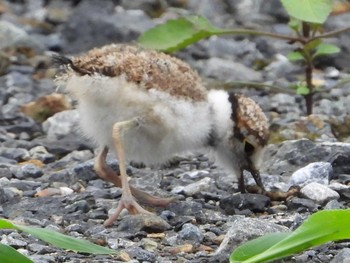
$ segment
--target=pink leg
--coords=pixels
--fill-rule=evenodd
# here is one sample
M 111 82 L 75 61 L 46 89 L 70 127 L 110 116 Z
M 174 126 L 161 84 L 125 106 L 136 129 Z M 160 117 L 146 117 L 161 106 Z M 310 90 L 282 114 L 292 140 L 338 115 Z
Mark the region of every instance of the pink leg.
M 106 161 L 106 157 L 108 152 L 108 148 L 106 146 L 97 156 L 94 166 L 94 170 L 100 178 L 104 180 L 112 183 L 116 186 L 120 188 L 122 187 L 121 178 L 118 174 L 107 165 Z M 136 199 L 146 204 L 147 205 L 161 207 L 165 207 L 171 203 L 177 200 L 176 198 L 161 198 L 153 196 L 145 192 L 131 186 L 130 187 L 131 193 Z

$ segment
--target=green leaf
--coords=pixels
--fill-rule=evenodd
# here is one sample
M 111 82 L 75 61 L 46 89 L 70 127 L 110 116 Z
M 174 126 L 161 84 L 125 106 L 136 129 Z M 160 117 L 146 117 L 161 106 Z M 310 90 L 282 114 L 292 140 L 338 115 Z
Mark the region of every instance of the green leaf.
M 0 262 L 3 263 L 34 263 L 34 262 L 25 256 L 23 255 L 13 248 L 4 244 L 0 243 Z
M 340 48 L 334 45 L 325 43 L 321 43 L 316 49 L 316 51 L 314 55 L 314 57 L 319 56 L 326 55 L 335 54 L 340 52 Z
M 15 229 L 15 226 L 10 222 L 4 219 L 0 218 L 0 229 Z
M 289 20 L 288 25 L 292 30 L 297 31 L 299 30 L 301 24 L 300 20 L 296 19 L 292 17 L 290 17 L 290 22 Z
M 300 95 L 306 95 L 310 93 L 310 90 L 306 87 L 308 86 L 300 85 L 298 87 L 297 85 L 296 93 Z
M 253 255 L 256 255 L 261 253 L 290 235 L 290 233 L 270 233 L 272 234 L 267 234 L 259 238 L 252 240 L 251 240 L 240 246 L 231 254 L 230 258 L 230 262 L 241 262 L 250 258 L 252 254 Z
M 305 60 L 304 56 L 300 53 L 302 52 L 297 51 L 294 51 L 290 52 L 287 56 L 287 57 L 289 60 L 290 61 L 294 61 Z
M 322 44 L 322 40 L 320 39 L 315 39 L 311 41 L 306 44 L 303 48 L 305 50 L 310 51 L 316 48 L 321 44 Z
M 206 18 L 199 16 L 191 16 L 186 18 L 181 18 L 174 20 L 169 20 L 165 23 L 157 26 L 147 31 L 142 35 L 140 36 L 138 40 L 141 45 L 147 48 L 160 50 L 168 52 L 173 52 L 183 48 L 204 38 L 217 34 L 223 34 L 228 31 L 216 27 L 210 24 L 210 23 Z
M 15 225 L 17 229 L 18 229 L 49 243 L 57 247 L 74 251 L 78 252 L 82 252 L 94 254 L 114 254 L 117 252 L 111 249 L 94 244 L 86 240 L 74 238 L 48 229 L 32 227 L 25 226 Z
M 330 13 L 332 9 L 332 0 L 281 0 L 282 3 L 288 14 L 293 17 L 299 19 L 303 21 L 321 24 L 325 22 Z
M 257 239 L 252 243 L 245 246 L 244 251 L 245 255 L 243 257 L 239 254 L 237 258 L 236 251 L 242 254 L 240 246 L 233 252 L 230 257 L 231 262 L 253 263 L 266 262 L 283 258 L 300 252 L 311 247 L 319 245 L 331 241 L 341 240 L 350 238 L 350 209 L 345 210 L 330 210 L 320 211 L 312 215 L 296 230 L 278 242 L 278 239 L 284 237 L 276 235 L 271 236 L 272 241 L 267 241 L 265 237 L 261 237 Z M 263 245 L 262 246 L 268 247 L 264 252 L 263 249 L 256 249 L 256 247 L 259 242 L 264 243 L 264 242 L 269 243 L 270 247 Z
M 14 224 L 4 219 L 0 219 L 0 228 L 13 229 L 19 230 L 27 233 L 53 245 L 60 248 L 74 251 L 79 252 L 95 254 L 116 254 L 117 251 L 104 247 L 97 245 L 86 240 L 76 238 L 65 235 L 58 232 L 47 229 L 35 227 Z

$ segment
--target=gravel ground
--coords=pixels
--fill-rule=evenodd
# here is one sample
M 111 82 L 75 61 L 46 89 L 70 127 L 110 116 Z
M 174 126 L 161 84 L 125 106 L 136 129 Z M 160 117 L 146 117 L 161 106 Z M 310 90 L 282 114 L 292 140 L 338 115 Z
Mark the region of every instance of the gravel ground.
M 277 202 L 259 194 L 238 194 L 234 176 L 225 173 L 203 154 L 197 153 L 177 157 L 172 163 L 162 167 L 144 167 L 140 164 L 130 164 L 128 168 L 132 185 L 159 196 L 175 196 L 180 200 L 161 210 L 153 210 L 156 215 L 132 216 L 125 214 L 110 228 L 103 227 L 103 222 L 113 210 L 122 191 L 99 179 L 93 171 L 94 146 L 81 136 L 77 123 L 79 119 L 72 100 L 57 92 L 52 80 L 56 71 L 51 67 L 49 52 L 77 55 L 93 47 L 113 42 L 133 42 L 145 30 L 176 15 L 179 7 L 184 12 L 204 15 L 215 24 L 222 27 L 246 26 L 288 34 L 285 14 L 278 1 L 269 1 L 263 5 L 250 0 L 240 1 L 180 0 L 164 1 L 148 0 L 132 1 L 94 0 L 58 1 L 48 0 L 6 1 L 2 0 L 0 7 L 0 216 L 18 222 L 55 230 L 121 251 L 117 256 L 94 256 L 64 251 L 53 247 L 25 234 L 4 230 L 0 231 L 0 241 L 13 247 L 36 262 L 189 262 L 228 262 L 229 253 L 241 243 L 269 232 L 291 231 L 300 225 L 310 214 L 319 210 L 349 208 L 350 190 L 350 84 L 332 88 L 337 83 L 350 75 L 349 33 L 330 41 L 343 48 L 340 55 L 317 61 L 316 80 L 323 84 L 323 90 L 315 96 L 314 115 L 305 117 L 304 101 L 300 96 L 242 87 L 236 90 L 255 99 L 267 114 L 271 124 L 271 140 L 264 158 L 263 179 L 268 189 L 286 190 L 292 185 L 301 186 L 300 194 L 285 201 Z M 302 68 L 288 62 L 284 55 L 294 47 L 286 43 L 265 38 L 211 37 L 176 54 L 199 72 L 209 86 L 231 87 L 230 81 L 240 80 L 264 82 L 285 87 L 302 77 Z M 328 243 L 287 259 L 282 262 L 320 262 L 345 263 L 350 257 L 349 242 Z M 350 24 L 350 13 L 330 18 L 325 28 L 330 29 Z M 117 169 L 117 162 L 112 155 L 107 159 L 112 168 Z

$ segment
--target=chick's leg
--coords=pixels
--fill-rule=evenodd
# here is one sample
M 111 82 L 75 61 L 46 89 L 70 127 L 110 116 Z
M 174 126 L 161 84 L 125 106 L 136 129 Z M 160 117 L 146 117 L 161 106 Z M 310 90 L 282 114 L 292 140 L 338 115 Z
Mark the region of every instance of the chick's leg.
M 107 165 L 106 160 L 108 149 L 107 147 L 104 147 L 102 151 L 97 155 L 94 166 L 95 171 L 100 178 L 104 180 L 112 183 L 118 187 L 122 187 L 121 177 L 112 169 Z M 131 193 L 136 199 L 148 205 L 161 207 L 165 207 L 172 202 L 176 201 L 176 198 L 161 198 L 153 196 L 145 192 L 131 186 L 130 187 Z
M 115 149 L 116 153 L 119 163 L 120 176 L 122 191 L 122 195 L 118 205 L 114 214 L 110 218 L 105 221 L 104 225 L 107 226 L 111 225 L 118 217 L 120 213 L 124 208 L 127 209 L 130 214 L 134 214 L 141 213 L 149 214 L 150 212 L 141 207 L 137 202 L 132 195 L 130 187 L 128 181 L 128 177 L 126 173 L 126 165 L 124 149 L 123 142 L 123 135 L 128 132 L 128 130 L 135 128 L 140 124 L 137 118 L 131 120 L 122 122 L 115 123 L 113 126 L 113 130 L 112 135 Z

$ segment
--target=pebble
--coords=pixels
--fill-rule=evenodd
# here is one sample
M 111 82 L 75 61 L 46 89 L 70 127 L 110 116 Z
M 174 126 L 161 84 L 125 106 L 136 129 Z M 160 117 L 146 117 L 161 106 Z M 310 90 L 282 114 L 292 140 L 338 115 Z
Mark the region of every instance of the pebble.
M 156 256 L 155 254 L 140 247 L 134 246 L 132 246 L 125 249 L 125 252 L 129 254 L 131 258 L 132 258 L 139 261 L 137 262 L 156 262 Z
M 251 218 L 247 218 L 239 216 L 236 216 L 227 231 L 224 239 L 218 248 L 212 256 L 218 260 L 227 258 L 230 253 L 240 244 L 247 241 L 258 237 L 268 233 L 281 232 L 289 232 L 290 230 L 286 227 L 270 222 L 266 220 Z
M 14 167 L 12 167 L 17 169 L 11 169 L 15 177 L 19 179 L 27 179 L 28 177 L 31 178 L 38 178 L 42 176 L 43 174 L 43 170 L 35 165 L 33 164 L 28 163 L 20 166 Z
M 6 245 L 11 246 L 15 248 L 26 247 L 28 244 L 28 242 L 24 241 L 22 236 L 19 234 L 15 232 L 13 232 L 8 235 L 4 235 L 4 233 L 1 237 L 1 243 L 5 244 Z
M 332 263 L 349 263 L 350 255 L 350 248 L 344 248 L 329 262 Z
M 193 243 L 198 245 L 199 244 L 203 241 L 204 237 L 204 236 L 201 230 L 196 226 L 190 223 L 187 223 L 183 225 L 181 231 L 179 231 L 178 235 L 178 239 L 183 240 L 185 240 L 193 242 Z
M 118 231 L 122 231 L 130 233 L 136 233 L 141 231 L 145 231 L 149 233 L 154 233 L 163 232 L 171 228 L 171 226 L 165 220 L 158 216 L 151 214 L 142 214 L 144 215 L 137 214 L 139 215 L 125 216 L 118 224 L 118 228 L 117 226 Z
M 55 251 L 55 249 L 54 248 L 47 245 L 38 244 L 36 243 L 31 243 L 33 244 L 28 244 L 28 248 L 29 250 L 39 254 L 45 254 L 54 253 Z
M 203 207 L 200 203 L 188 200 L 184 201 L 180 201 L 173 203 L 169 204 L 167 208 L 170 211 L 174 213 L 178 216 L 183 216 L 181 215 L 190 216 L 195 216 L 202 217 L 203 215 Z
M 266 210 L 270 203 L 270 198 L 264 195 L 256 194 L 234 194 L 234 195 L 224 198 L 220 201 L 220 208 L 224 210 L 226 214 L 231 215 L 237 214 L 237 210 L 242 210 L 240 211 L 249 210 L 253 212 L 262 212 Z
M 171 192 L 171 193 L 178 194 L 184 194 L 187 196 L 193 196 L 204 191 L 208 190 L 212 181 L 212 179 L 208 177 L 206 177 L 204 178 L 191 184 L 184 186 L 179 186 L 174 188 Z
M 313 182 L 304 186 L 300 191 L 301 195 L 305 197 L 314 201 L 319 204 L 323 204 L 331 200 L 336 200 L 340 198 L 339 194 L 335 191 L 324 185 L 314 182 Z
M 157 249 L 158 245 L 158 243 L 153 240 L 149 238 L 144 238 L 141 240 L 141 244 L 142 248 L 148 251 L 153 252 Z
M 0 167 L 0 171 L 1 177 L 10 179 L 12 176 L 13 175 L 11 170 L 9 166 L 4 164 L 1 164 Z M 1 163 L 1 159 L 0 161 Z
M 292 197 L 291 199 L 287 200 L 287 205 L 290 210 L 295 210 L 300 213 L 303 212 L 313 212 L 317 211 L 318 206 L 314 201 L 309 199 L 296 197 Z
M 42 161 L 43 163 L 47 163 L 51 162 L 55 160 L 55 156 L 53 154 L 49 153 L 45 147 L 41 146 L 37 146 L 32 148 L 29 150 L 29 153 L 31 157 L 31 159 L 34 159 Z
M 35 39 L 29 36 L 24 29 L 8 21 L 0 21 L 0 37 L 1 35 L 0 42 L 0 49 L 3 49 L 7 47 L 19 46 L 23 45 L 29 47 L 39 48 L 40 47 L 39 43 L 36 42 Z
M 13 160 L 20 161 L 24 161 L 29 159 L 30 157 L 28 150 L 19 148 L 11 148 L 1 147 L 0 150 L 0 156 Z
M 79 136 L 78 132 L 77 130 L 79 118 L 79 114 L 77 110 L 65 110 L 67 111 L 60 112 L 47 119 L 42 125 L 44 131 L 47 135 L 47 138 L 50 140 L 58 141 L 67 135 L 72 134 L 76 134 L 78 138 Z
M 304 167 L 299 169 L 293 173 L 291 177 L 290 176 L 289 185 L 291 186 L 295 185 L 304 186 L 312 182 L 316 182 L 324 185 L 328 185 L 332 177 L 333 171 L 332 166 L 330 163 L 326 162 L 314 162 L 316 163 L 311 163 Z
M 324 210 L 329 210 L 340 209 L 344 209 L 344 205 L 337 200 L 333 200 L 329 201 L 324 207 Z
M 67 212 L 74 213 L 72 212 L 80 211 L 84 213 L 86 213 L 91 209 L 87 201 L 85 200 L 79 200 L 70 205 L 66 206 Z

